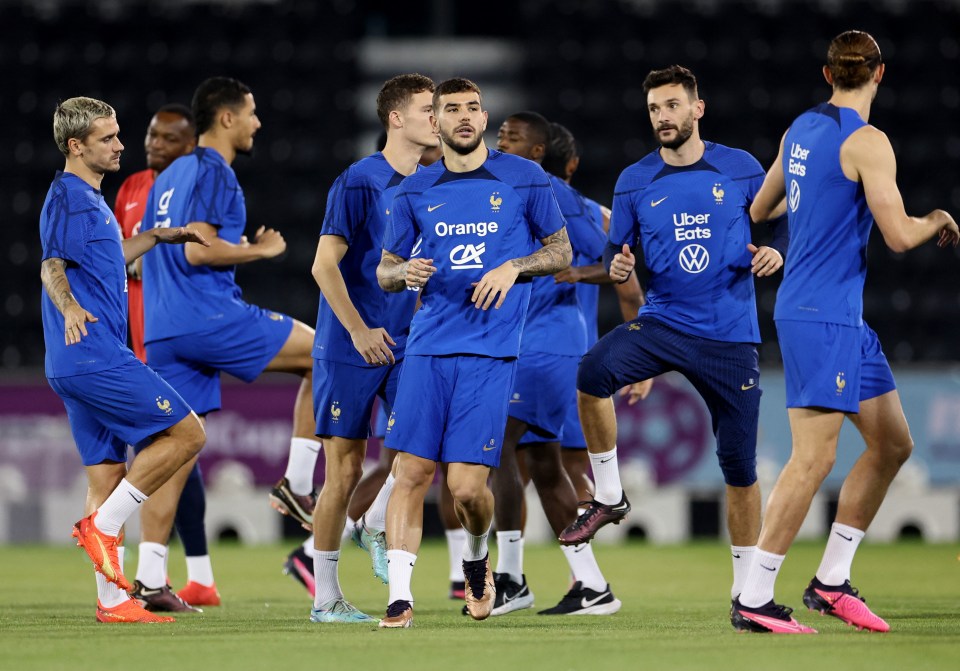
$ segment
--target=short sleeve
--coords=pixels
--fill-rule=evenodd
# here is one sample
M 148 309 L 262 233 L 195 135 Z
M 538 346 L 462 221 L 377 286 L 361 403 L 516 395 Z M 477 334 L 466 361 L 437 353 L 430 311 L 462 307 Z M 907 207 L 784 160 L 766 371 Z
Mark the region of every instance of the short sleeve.
M 204 222 L 219 228 L 225 225 L 232 201 L 236 197 L 237 191 L 236 176 L 227 166 L 205 162 L 201 160 L 201 163 L 194 189 L 186 208 L 185 217 L 185 222 Z
M 567 225 L 562 215 L 552 186 L 546 174 L 538 165 L 534 169 L 540 173 L 531 175 L 532 182 L 527 191 L 526 208 L 526 215 L 532 232 L 538 241 L 556 233 Z
M 91 221 L 97 211 L 85 203 L 73 202 L 68 191 L 64 190 L 50 199 L 45 210 L 45 225 L 41 242 L 44 260 L 51 258 L 61 258 L 78 265 L 82 258 L 89 238 Z
M 357 232 L 365 223 L 376 197 L 376 192 L 370 185 L 358 180 L 351 180 L 351 171 L 347 170 L 338 177 L 329 191 L 323 223 L 320 235 L 336 235 L 342 237 L 351 244 Z
M 606 235 L 603 230 L 599 213 L 599 206 L 582 197 L 580 201 L 584 211 L 584 216 L 577 218 L 582 224 L 572 227 L 568 227 L 568 232 L 572 248 L 576 254 L 596 261 L 601 259 L 606 241 Z M 595 208 L 596 212 L 590 212 L 591 208 Z
M 414 216 L 410 193 L 404 190 L 401 186 L 396 195 L 390 210 L 390 214 L 387 218 L 383 243 L 383 249 L 402 258 L 407 259 L 411 258 L 413 248 L 416 240 L 420 235 L 418 226 Z
M 609 242 L 618 247 L 624 244 L 635 245 L 638 237 L 638 222 L 636 218 L 633 201 L 634 190 L 629 188 L 629 180 L 622 173 L 616 184 L 612 207 L 609 234 Z

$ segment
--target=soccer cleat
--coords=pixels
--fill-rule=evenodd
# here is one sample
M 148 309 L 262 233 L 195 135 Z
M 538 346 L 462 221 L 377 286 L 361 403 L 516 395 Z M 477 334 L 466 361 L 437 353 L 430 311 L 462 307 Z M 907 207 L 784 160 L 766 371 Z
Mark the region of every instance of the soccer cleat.
M 97 515 L 96 511 L 89 516 L 82 519 L 75 524 L 71 535 L 77 539 L 77 545 L 85 550 L 92 561 L 96 570 L 102 574 L 109 581 L 125 591 L 130 591 L 132 586 L 122 573 L 118 556 L 118 548 L 121 543 L 120 538 L 116 536 L 109 536 L 97 529 L 94 520 Z
M 114 607 L 105 609 L 98 600 L 96 616 L 97 621 L 103 623 L 166 623 L 175 622 L 175 618 L 168 616 L 161 616 L 148 612 L 136 601 L 131 598 Z
M 209 586 L 203 585 L 194 581 L 189 581 L 183 588 L 176 593 L 178 597 L 187 603 L 194 606 L 221 606 L 221 599 L 215 584 Z
M 590 541 L 601 528 L 610 523 L 619 524 L 631 510 L 631 506 L 624 492 L 620 502 L 614 505 L 602 504 L 595 500 L 580 502 L 579 507 L 586 506 L 586 510 L 569 526 L 559 535 L 559 542 L 563 545 L 576 545 Z
M 311 610 L 310 621 L 316 623 L 334 623 L 357 624 L 375 622 L 374 618 L 360 611 L 348 601 L 342 598 L 332 600 L 326 603 L 320 608 L 314 608 Z
M 803 603 L 811 610 L 819 611 L 823 615 L 831 615 L 860 630 L 865 630 L 880 632 L 888 632 L 890 628 L 886 622 L 870 610 L 856 588 L 852 588 L 848 579 L 841 586 L 827 586 L 814 577 L 804 592 L 803 597 Z
M 465 582 L 461 581 L 451 581 L 450 584 L 449 598 L 452 600 L 464 600 L 465 596 Z
M 272 507 L 283 514 L 293 517 L 308 531 L 312 531 L 312 516 L 317 500 L 317 494 L 315 490 L 308 494 L 304 495 L 295 494 L 290 488 L 288 479 L 284 477 L 273 487 L 269 495 L 269 500 Z
M 582 581 L 576 581 L 569 591 L 555 607 L 537 612 L 541 615 L 609 615 L 618 612 L 622 606 L 622 602 L 614 596 L 608 584 L 602 592 L 597 591 L 584 587 Z
M 351 533 L 351 539 L 359 548 L 368 552 L 370 556 L 374 575 L 384 584 L 388 584 L 388 576 L 385 531 L 372 531 L 367 528 L 362 517 L 355 525 Z
M 185 601 L 171 590 L 169 585 L 165 585 L 159 588 L 147 588 L 139 580 L 135 580 L 133 589 L 129 592 L 131 599 L 135 600 L 146 610 L 152 612 L 202 612 L 202 610 L 194 607 Z
M 517 583 L 510 579 L 509 575 L 505 573 L 494 573 L 495 599 L 491 615 L 496 616 L 503 615 L 518 610 L 529 608 L 534 605 L 534 596 L 529 590 L 525 576 L 522 576 L 522 583 Z
M 305 587 L 312 597 L 315 597 L 316 589 L 314 571 L 314 559 L 308 555 L 301 545 L 299 546 L 289 554 L 283 566 L 283 574 L 289 575 L 300 583 Z
M 412 605 L 409 601 L 403 600 L 398 600 L 389 604 L 385 617 L 380 620 L 378 626 L 381 628 L 410 628 L 413 623 L 413 614 Z
M 490 616 L 496 597 L 496 590 L 493 575 L 489 565 L 489 554 L 484 559 L 472 561 L 463 560 L 462 565 L 465 578 L 465 607 L 469 615 L 475 620 L 483 620 Z
M 783 634 L 816 634 L 817 630 L 804 626 L 791 617 L 793 609 L 776 603 L 772 600 L 766 604 L 758 607 L 749 607 L 741 605 L 739 598 L 734 600 L 731 617 L 731 623 L 736 630 L 743 632 L 770 633 Z

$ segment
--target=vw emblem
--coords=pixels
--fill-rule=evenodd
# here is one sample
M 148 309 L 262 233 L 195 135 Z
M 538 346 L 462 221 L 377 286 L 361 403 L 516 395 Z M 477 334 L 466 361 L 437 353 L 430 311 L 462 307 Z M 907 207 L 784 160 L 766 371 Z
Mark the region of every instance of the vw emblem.
M 800 187 L 796 180 L 791 180 L 789 195 L 789 205 L 792 212 L 796 212 L 800 201 Z
M 679 260 L 681 266 L 687 273 L 696 274 L 705 270 L 709 263 L 709 254 L 704 246 L 697 244 L 691 244 L 686 246 L 680 251 Z

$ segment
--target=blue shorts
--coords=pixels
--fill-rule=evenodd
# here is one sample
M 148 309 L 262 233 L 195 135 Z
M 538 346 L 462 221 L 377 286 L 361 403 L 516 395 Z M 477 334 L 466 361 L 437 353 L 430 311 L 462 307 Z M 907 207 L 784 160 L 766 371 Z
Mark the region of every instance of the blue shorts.
M 680 372 L 691 382 L 704 400 L 711 415 L 713 431 L 717 441 L 717 453 L 726 483 L 732 486 L 745 487 L 756 481 L 756 447 L 761 389 L 759 385 L 758 354 L 754 344 L 717 341 L 683 333 L 651 317 L 641 316 L 633 321 L 620 325 L 601 339 L 581 360 L 577 380 L 578 390 L 596 397 L 607 398 L 623 387 L 674 370 Z
M 283 347 L 290 335 L 294 320 L 283 314 L 265 310 L 251 305 L 243 317 L 220 326 L 214 330 L 154 341 L 146 344 L 148 362 L 171 386 L 175 388 L 198 414 L 202 415 L 221 408 L 220 373 L 226 372 L 248 383 L 257 378 Z
M 523 354 L 518 361 L 516 379 L 510 399 L 508 416 L 528 424 L 530 433 L 541 441 L 557 441 L 561 440 L 565 417 L 570 404 L 576 401 L 575 387 L 578 357 L 532 352 Z
M 127 459 L 127 445 L 136 445 L 153 435 L 175 425 L 190 413 L 191 409 L 176 391 L 149 367 L 135 359 L 118 367 L 95 373 L 58 378 L 48 378 L 50 385 L 64 403 L 73 435 L 84 465 L 91 466 L 108 461 L 124 463 Z
M 407 355 L 404 360 L 396 398 L 388 424 L 385 446 L 403 452 L 441 463 L 473 463 L 498 467 L 507 417 L 510 392 L 514 385 L 516 359 L 503 359 L 470 355 L 448 356 L 425 356 Z
M 786 404 L 788 408 L 819 407 L 850 413 L 858 413 L 860 402 L 894 391 L 896 387 L 892 372 L 875 333 L 865 322 L 859 327 L 828 323 L 787 320 L 778 320 L 776 324 L 783 361 L 786 386 Z
M 385 401 L 378 404 L 375 418 L 373 422 L 373 429 L 372 436 L 381 439 L 385 436 L 387 427 L 388 419 L 390 412 L 390 405 L 389 407 Z
M 402 364 L 398 363 L 390 366 L 368 367 L 315 359 L 313 370 L 313 399 L 316 422 L 316 435 L 323 437 L 335 436 L 350 439 L 365 439 L 371 435 L 370 421 L 374 403 L 377 396 L 389 404 L 393 403 L 396 393 L 398 380 Z
M 587 446 L 580 422 L 577 408 L 576 399 L 574 401 L 568 409 L 565 417 L 562 434 L 562 447 L 566 449 L 586 449 Z

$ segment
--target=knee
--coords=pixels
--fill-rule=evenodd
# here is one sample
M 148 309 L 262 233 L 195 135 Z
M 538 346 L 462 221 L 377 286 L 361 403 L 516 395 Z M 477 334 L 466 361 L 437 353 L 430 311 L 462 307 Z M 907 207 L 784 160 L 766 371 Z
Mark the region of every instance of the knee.
M 802 473 L 820 482 L 828 476 L 835 464 L 836 458 L 835 451 L 828 454 L 809 454 L 801 456 L 794 453 L 789 460 L 791 464 Z
M 888 448 L 887 452 L 891 461 L 896 464 L 898 468 L 904 464 L 911 455 L 914 447 L 914 442 L 909 434 L 903 438 L 892 443 Z
M 746 488 L 754 484 L 757 480 L 756 458 L 749 459 L 721 459 L 720 465 L 724 478 L 726 484 L 733 487 Z
M 576 384 L 578 392 L 578 404 L 580 395 L 601 399 L 610 397 L 616 391 L 612 376 L 602 363 L 601 358 L 588 352 L 581 360 L 578 367 Z
M 191 413 L 174 428 L 173 436 L 177 441 L 186 458 L 190 459 L 198 455 L 205 443 L 206 436 L 204 427 L 196 416 Z
M 449 488 L 453 499 L 458 503 L 469 508 L 477 501 L 483 498 L 487 490 L 485 483 L 467 482 L 449 482 Z

